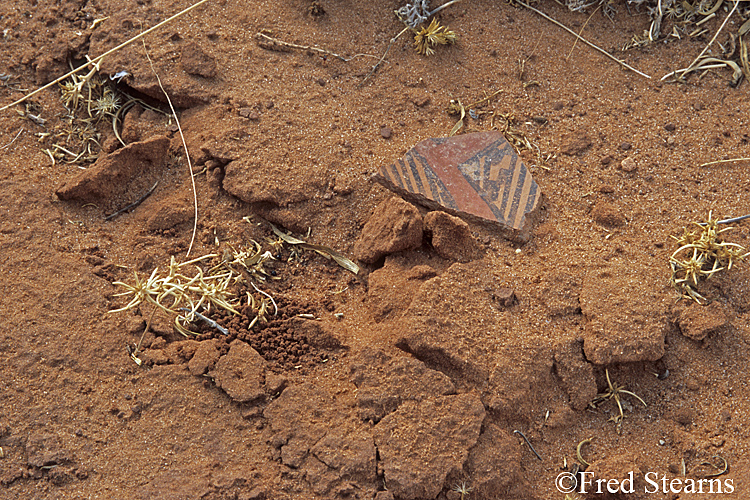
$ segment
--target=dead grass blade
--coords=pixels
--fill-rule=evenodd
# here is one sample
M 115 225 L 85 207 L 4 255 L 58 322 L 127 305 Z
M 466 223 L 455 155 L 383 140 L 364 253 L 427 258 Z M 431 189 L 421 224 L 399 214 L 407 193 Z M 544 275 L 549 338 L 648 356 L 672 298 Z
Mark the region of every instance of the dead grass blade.
M 638 70 L 619 59 L 615 57 L 605 50 L 590 42 L 572 30 L 541 11 L 527 4 L 521 0 L 516 0 L 517 3 L 532 11 L 565 30 L 590 47 L 596 50 L 622 66 L 650 80 L 652 77 Z
M 273 232 L 283 241 L 292 245 L 297 245 L 304 249 L 312 250 L 325 257 L 333 260 L 340 266 L 356 275 L 359 271 L 359 267 L 352 261 L 340 253 L 326 246 L 308 243 L 285 233 L 280 230 L 274 225 L 269 223 Z
M 345 62 L 348 62 L 358 57 L 369 57 L 376 58 L 378 57 L 370 54 L 359 53 L 347 58 L 331 51 L 314 46 L 309 46 L 296 44 L 278 39 L 270 36 L 269 31 L 264 29 L 257 33 L 256 36 L 259 40 L 259 46 L 264 49 L 275 51 L 288 51 L 288 49 L 308 50 L 332 56 L 337 58 Z
M 739 158 L 735 158 L 723 160 L 718 160 L 705 163 L 704 163 L 698 166 L 702 167 L 709 166 L 718 164 L 729 163 L 737 162 L 742 161 L 750 161 L 750 157 L 743 157 Z
M 690 65 L 686 68 L 682 70 L 677 70 L 662 77 L 660 81 L 663 81 L 675 75 L 679 80 L 686 74 L 694 70 L 696 66 L 702 59 L 704 55 L 709 49 L 739 6 L 739 0 L 737 0 L 734 6 L 725 19 L 713 37 Z

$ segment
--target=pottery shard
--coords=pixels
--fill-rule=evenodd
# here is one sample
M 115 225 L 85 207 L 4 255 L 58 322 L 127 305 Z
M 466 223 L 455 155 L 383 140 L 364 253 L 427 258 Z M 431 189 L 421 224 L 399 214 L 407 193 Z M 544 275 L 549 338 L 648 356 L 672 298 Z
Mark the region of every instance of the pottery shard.
M 441 372 L 427 368 L 422 362 L 406 356 L 393 358 L 382 351 L 367 347 L 353 358 L 350 365 L 352 380 L 357 387 L 356 403 L 359 409 L 360 418 L 376 422 L 399 407 L 405 400 L 420 400 L 437 395 L 447 395 L 456 393 L 455 387 L 450 378 Z
M 421 247 L 423 232 L 423 222 L 417 208 L 398 197 L 392 197 L 379 204 L 364 227 L 361 235 L 354 247 L 354 255 L 364 263 L 373 263 L 384 256 L 392 253 Z
M 677 309 L 677 324 L 680 330 L 683 335 L 694 340 L 702 340 L 711 334 L 720 332 L 729 325 L 729 321 L 721 305 L 717 302 L 713 302 L 705 306 L 692 302 L 688 306 Z
M 235 340 L 230 345 L 229 352 L 218 360 L 214 369 L 210 374 L 214 379 L 218 387 L 222 388 L 234 401 L 242 403 L 256 400 L 265 396 L 263 388 L 266 364 L 260 354 L 247 344 L 239 340 Z
M 482 248 L 472 235 L 468 224 L 461 219 L 440 211 L 434 211 L 427 214 L 424 219 L 426 230 L 431 236 L 431 242 L 437 254 L 446 259 L 462 262 L 467 262 L 481 258 L 484 253 Z
M 442 210 L 475 223 L 484 224 L 500 230 L 506 237 L 522 242 L 528 241 L 531 235 L 531 228 L 538 215 L 541 204 L 541 191 L 529 172 L 502 134 L 498 132 L 483 132 L 448 138 L 434 138 L 423 140 L 408 151 L 404 158 L 390 165 L 380 168 L 374 179 L 409 200 L 435 210 Z
M 419 402 L 407 401 L 377 424 L 374 429 L 374 438 L 382 463 L 386 487 L 399 499 L 406 500 L 435 498 L 443 488 L 448 475 L 456 476 L 460 474 L 467 459 L 470 450 L 477 442 L 485 415 L 484 407 L 476 394 L 469 393 L 453 396 L 444 396 Z
M 101 205 L 122 206 L 134 201 L 149 189 L 158 177 L 159 172 L 166 164 L 170 142 L 168 138 L 161 136 L 130 144 L 110 154 L 101 157 L 89 168 L 80 172 L 56 191 L 57 196 L 63 200 L 74 200 Z
M 628 267 L 618 268 L 614 267 L 607 270 L 592 271 L 583 284 L 580 297 L 582 313 L 586 319 L 584 330 L 584 354 L 590 362 L 601 365 L 645 361 L 654 361 L 661 358 L 665 351 L 665 338 L 668 327 L 664 297 L 657 294 L 656 290 L 662 289 L 660 275 L 652 275 L 645 273 L 635 273 Z

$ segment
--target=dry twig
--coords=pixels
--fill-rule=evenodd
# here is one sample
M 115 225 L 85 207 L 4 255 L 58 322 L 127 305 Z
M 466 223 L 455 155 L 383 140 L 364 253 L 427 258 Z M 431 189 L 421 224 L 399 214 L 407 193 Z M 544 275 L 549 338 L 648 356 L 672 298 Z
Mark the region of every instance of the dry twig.
M 90 59 L 85 63 L 53 81 L 34 91 L 25 95 L 20 99 L 0 108 L 0 112 L 16 105 L 24 102 L 38 93 L 57 84 L 70 77 L 79 73 L 87 68 L 91 67 L 94 72 L 98 71 L 98 64 L 107 56 L 116 52 L 177 18 L 205 3 L 210 0 L 201 0 L 196 3 L 130 39 L 98 56 L 94 59 Z

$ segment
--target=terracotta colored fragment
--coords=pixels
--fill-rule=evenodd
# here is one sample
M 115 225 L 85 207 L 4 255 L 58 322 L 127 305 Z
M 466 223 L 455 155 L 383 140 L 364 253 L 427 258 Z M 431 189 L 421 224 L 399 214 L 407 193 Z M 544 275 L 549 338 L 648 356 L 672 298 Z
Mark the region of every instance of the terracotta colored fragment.
M 423 220 L 417 208 L 398 197 L 392 197 L 379 204 L 365 225 L 359 238 L 354 247 L 354 256 L 363 262 L 372 264 L 384 256 L 393 253 L 417 248 L 422 244 L 423 232 Z
M 61 200 L 75 200 L 87 203 L 94 203 L 103 208 L 120 207 L 134 201 L 132 193 L 137 193 L 136 199 L 149 189 L 158 178 L 168 159 L 169 139 L 164 136 L 157 136 L 141 142 L 132 143 L 110 154 L 101 156 L 89 169 L 80 171 L 55 192 Z
M 448 138 L 434 138 L 423 140 L 406 153 L 404 158 L 390 165 L 381 167 L 374 179 L 409 200 L 426 206 L 434 210 L 442 210 L 470 221 L 489 224 L 498 228 L 510 239 L 525 242 L 530 238 L 532 225 L 540 207 L 541 192 L 530 173 L 501 133 L 495 131 L 470 134 Z

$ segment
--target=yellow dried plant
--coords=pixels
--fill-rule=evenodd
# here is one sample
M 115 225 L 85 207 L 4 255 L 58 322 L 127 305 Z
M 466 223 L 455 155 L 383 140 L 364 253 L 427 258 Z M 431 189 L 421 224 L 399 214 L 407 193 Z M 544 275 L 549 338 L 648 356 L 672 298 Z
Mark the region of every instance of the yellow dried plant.
M 455 44 L 458 36 L 452 31 L 441 25 L 434 17 L 427 28 L 422 27 L 420 31 L 415 30 L 415 35 L 414 40 L 415 50 L 420 54 L 429 56 L 435 53 L 433 48 L 437 45 Z
M 674 251 L 670 258 L 670 266 L 672 273 L 670 284 L 684 297 L 692 299 L 700 304 L 705 304 L 708 300 L 695 290 L 701 277 L 709 278 L 714 274 L 725 269 L 730 270 L 736 261 L 741 261 L 750 254 L 744 247 L 738 244 L 725 241 L 724 236 L 732 227 L 719 228 L 719 224 L 728 223 L 735 220 L 720 221 L 709 212 L 708 220 L 704 222 L 694 222 L 698 230 L 689 231 L 683 228 L 683 234 L 678 237 L 671 236 L 677 243 L 678 249 Z

